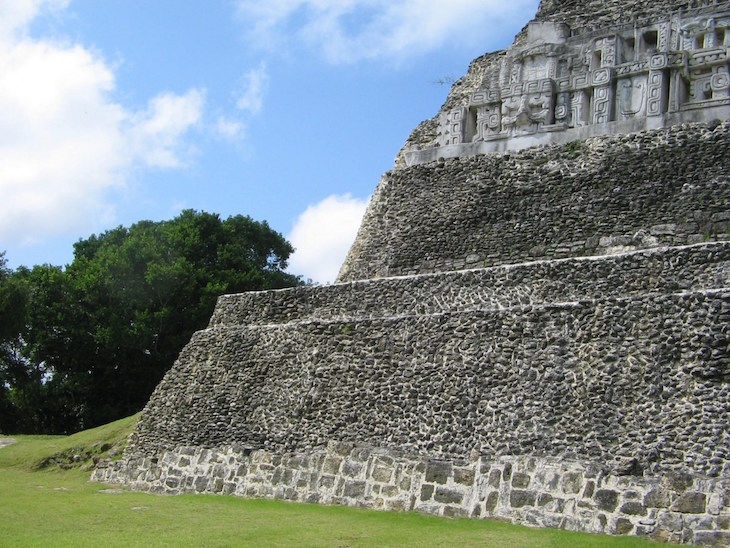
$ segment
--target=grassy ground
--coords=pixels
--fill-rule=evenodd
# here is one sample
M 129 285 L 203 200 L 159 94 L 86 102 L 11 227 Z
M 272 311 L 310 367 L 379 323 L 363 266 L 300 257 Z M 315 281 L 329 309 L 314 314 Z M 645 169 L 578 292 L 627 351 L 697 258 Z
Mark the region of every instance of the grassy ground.
M 382 546 L 609 547 L 658 546 L 638 538 L 598 536 L 547 529 L 529 529 L 495 521 L 475 520 L 451 520 L 410 513 L 377 512 L 333 506 L 329 507 L 262 500 L 247 500 L 230 497 L 195 495 L 164 497 L 133 492 L 88 481 L 94 459 L 107 453 L 118 453 L 136 418 L 132 417 L 102 427 L 66 437 L 38 436 L 15 436 L 17 443 L 0 449 L 0 546 L 107 546 L 318 546 L 325 547 Z

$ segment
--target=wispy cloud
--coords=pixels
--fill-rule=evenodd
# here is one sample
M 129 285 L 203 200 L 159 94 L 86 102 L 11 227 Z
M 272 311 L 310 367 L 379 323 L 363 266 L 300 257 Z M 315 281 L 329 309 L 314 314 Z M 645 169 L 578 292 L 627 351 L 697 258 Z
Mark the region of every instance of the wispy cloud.
M 511 22 L 524 23 L 524 13 L 537 9 L 538 0 L 515 0 L 508 2 L 497 0 L 381 0 L 279 0 L 264 2 L 257 0 L 238 0 L 238 10 L 254 43 L 265 47 L 276 48 L 291 46 L 290 38 L 318 49 L 330 62 L 347 63 L 368 59 L 401 59 L 426 53 L 449 44 L 484 43 L 494 36 L 499 36 L 506 24 Z
M 244 77 L 244 83 L 240 94 L 237 100 L 236 105 L 239 110 L 252 114 L 258 114 L 261 110 L 265 93 L 267 89 L 269 79 L 266 64 L 262 62 L 258 67 L 247 72 Z
M 184 160 L 190 153 L 190 149 L 184 146 L 183 135 L 201 121 L 205 99 L 204 90 L 193 89 L 182 95 L 163 93 L 150 100 L 147 110 L 133 115 L 129 135 L 133 142 L 134 154 L 151 167 L 176 168 L 188 163 Z
M 62 233 L 90 232 L 109 222 L 114 210 L 108 191 L 124 187 L 131 170 L 140 165 L 167 168 L 183 166 L 190 148 L 185 144 L 188 132 L 199 123 L 204 107 L 204 92 L 193 89 L 181 95 L 164 93 L 152 98 L 141 113 L 128 109 L 114 100 L 115 74 L 98 54 L 80 45 L 32 39 L 25 30 L 31 21 L 46 10 L 63 8 L 68 2 L 57 0 L 0 0 L 0 177 L 0 193 L 4 201 L 4 212 L 0 219 L 0 249 L 10 243 L 34 243 Z
M 237 141 L 245 136 L 245 127 L 244 123 L 238 120 L 224 116 L 219 116 L 214 126 L 214 132 L 217 137 L 227 141 Z
M 351 245 L 354 240 L 367 204 L 367 200 L 357 199 L 348 194 L 329 196 L 317 204 L 309 206 L 296 220 L 288 238 L 296 250 L 289 262 L 289 271 L 319 283 L 329 283 L 334 281 Z
M 0 43 L 14 40 L 24 35 L 28 25 L 43 10 L 60 10 L 67 7 L 69 0 L 4 0 L 0 2 Z
M 258 66 L 246 72 L 241 79 L 241 86 L 234 91 L 235 111 L 219 116 L 213 127 L 213 132 L 216 137 L 222 140 L 241 144 L 247 135 L 247 126 L 251 119 L 260 113 L 264 106 L 266 93 L 268 89 L 269 76 L 265 62 L 262 61 Z

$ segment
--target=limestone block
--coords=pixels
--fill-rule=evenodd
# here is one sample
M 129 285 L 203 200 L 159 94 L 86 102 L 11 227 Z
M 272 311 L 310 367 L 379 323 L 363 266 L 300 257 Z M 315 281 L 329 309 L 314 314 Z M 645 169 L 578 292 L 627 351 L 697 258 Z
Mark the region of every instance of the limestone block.
M 616 510 L 618 503 L 618 498 L 619 494 L 617 491 L 606 489 L 600 489 L 595 492 L 594 497 L 598 507 L 601 510 L 609 512 L 613 512 Z
M 518 490 L 511 490 L 510 497 L 510 505 L 514 508 L 520 508 L 526 506 L 532 506 L 536 505 L 537 495 L 534 491 Z
M 697 514 L 701 514 L 705 512 L 706 508 L 706 494 L 697 492 L 690 491 L 681 495 L 672 507 L 672 510 L 682 513 Z
M 442 487 L 436 487 L 435 493 L 433 497 L 435 501 L 440 502 L 446 504 L 461 504 L 464 498 L 464 494 L 459 491 Z
M 433 461 L 428 463 L 426 470 L 425 481 L 433 483 L 446 484 L 448 479 L 452 476 L 452 467 L 451 463 L 445 462 L 439 462 Z

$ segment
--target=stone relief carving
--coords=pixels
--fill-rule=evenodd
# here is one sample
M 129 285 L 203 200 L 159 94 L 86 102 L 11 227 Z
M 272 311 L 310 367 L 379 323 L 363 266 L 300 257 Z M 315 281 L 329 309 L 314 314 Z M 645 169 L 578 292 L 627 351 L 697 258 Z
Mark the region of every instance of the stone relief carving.
M 636 116 L 645 115 L 645 109 L 646 91 L 647 85 L 645 77 L 634 77 L 619 82 L 617 95 L 618 109 L 618 113 L 621 118 L 626 119 Z
M 512 133 L 532 133 L 538 131 L 543 126 L 551 121 L 553 99 L 552 80 L 541 80 L 537 82 L 530 82 L 525 86 L 512 86 L 514 94 L 505 98 L 502 102 L 501 111 L 502 129 Z
M 711 16 L 692 16 L 691 12 L 668 14 L 666 19 L 643 27 L 638 24 L 607 29 L 601 34 L 595 33 L 589 36 L 574 34 L 565 24 L 541 21 L 529 23 L 526 43 L 509 49 L 492 77 L 485 77 L 483 87 L 472 94 L 467 105 L 453 109 L 440 118 L 439 146 L 485 141 L 497 141 L 525 135 L 562 131 L 592 125 L 644 118 L 723 105 L 730 107 L 730 10 Z

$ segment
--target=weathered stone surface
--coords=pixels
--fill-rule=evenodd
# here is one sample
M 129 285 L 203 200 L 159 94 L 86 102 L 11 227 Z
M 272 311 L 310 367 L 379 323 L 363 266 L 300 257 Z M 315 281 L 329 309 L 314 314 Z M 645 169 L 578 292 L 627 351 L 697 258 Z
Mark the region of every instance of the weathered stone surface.
M 725 3 L 711 0 L 646 2 L 613 0 L 609 2 L 542 2 L 536 18 L 528 24 L 509 49 L 475 59 L 465 76 L 456 83 L 438 115 L 417 127 L 396 159 L 397 167 L 449 157 L 519 149 L 547 143 L 570 143 L 594 135 L 633 132 L 676 124 L 729 118 L 725 52 L 729 10 Z
M 730 533 L 725 531 L 697 531 L 694 536 L 694 542 L 701 545 L 717 547 L 720 548 L 730 546 Z
M 363 481 L 353 481 L 349 482 L 346 482 L 344 488 L 343 492 L 343 496 L 351 498 L 364 498 L 366 486 L 366 483 Z
M 510 505 L 514 508 L 520 508 L 524 506 L 534 506 L 536 502 L 536 493 L 531 491 L 517 490 L 512 490 L 510 497 Z
M 498 492 L 491 492 L 487 498 L 485 505 L 485 508 L 488 513 L 493 513 L 499 501 L 499 496 Z
M 633 501 L 629 501 L 622 504 L 619 511 L 625 514 L 637 516 L 646 516 L 647 512 L 646 507 L 642 504 L 638 502 Z
M 454 469 L 454 482 L 458 484 L 469 486 L 473 484 L 475 478 L 475 474 L 474 470 L 464 469 Z
M 434 497 L 435 501 L 447 504 L 461 504 L 463 500 L 464 496 L 461 492 L 440 487 L 438 487 L 435 492 Z
M 727 533 L 727 507 L 718 517 L 703 513 L 680 513 L 646 506 L 646 516 L 641 515 L 639 501 L 625 500 L 620 504 L 621 496 L 646 500 L 649 493 L 663 487 L 664 477 L 604 476 L 603 481 L 616 489 L 598 489 L 593 504 L 577 496 L 561 499 L 562 487 L 549 488 L 545 479 L 565 472 L 587 474 L 596 463 L 566 459 L 526 457 L 478 458 L 458 468 L 478 474 L 482 470 L 516 470 L 530 477 L 531 490 L 513 488 L 510 482 L 502 483 L 498 492 L 485 481 L 476 481 L 470 485 L 459 484 L 447 485 L 426 483 L 425 472 L 430 462 L 427 457 L 392 453 L 383 449 L 369 447 L 351 457 L 363 472 L 361 478 L 354 480 L 341 474 L 333 476 L 323 473 L 327 462 L 338 457 L 333 443 L 326 448 L 279 458 L 274 454 L 263 450 L 240 452 L 233 447 L 196 448 L 190 465 L 180 466 L 178 456 L 191 450 L 185 446 L 160 454 L 160 460 L 171 463 L 168 468 L 153 470 L 141 459 L 130 459 L 103 464 L 95 473 L 95 479 L 102 481 L 126 481 L 134 488 L 159 493 L 218 492 L 239 495 L 401 510 L 415 509 L 447 516 L 497 517 L 540 526 L 564 526 L 598 532 L 649 534 L 656 539 L 674 542 L 692 540 L 692 535 L 707 532 L 699 537 L 713 542 L 727 538 L 721 532 Z M 702 510 L 698 499 L 730 488 L 728 478 L 702 481 L 704 491 L 685 493 L 669 490 L 668 497 L 685 497 L 682 510 Z M 388 457 L 395 470 L 408 470 L 412 480 L 407 486 L 383 485 L 372 474 L 382 456 Z M 691 498 L 694 507 L 686 506 Z M 215 474 L 226 476 L 225 482 Z
M 644 501 L 645 506 L 659 508 L 668 508 L 671 503 L 671 499 L 668 491 L 664 489 L 658 488 L 651 491 L 645 496 Z
M 691 488 L 694 482 L 694 478 L 688 474 L 680 472 L 672 472 L 666 476 L 664 482 L 667 487 L 676 491 L 683 492 Z
M 729 244 L 711 244 L 634 255 L 636 279 L 653 279 L 645 265 L 664 264 L 664 283 L 672 281 L 675 267 L 683 271 L 683 291 L 662 290 L 643 293 L 621 297 L 578 292 L 543 303 L 525 294 L 532 304 L 503 307 L 488 300 L 467 310 L 448 308 L 432 313 L 334 320 L 310 320 L 244 327 L 223 322 L 197 334 L 149 402 L 130 446 L 154 450 L 198 444 L 214 445 L 222 440 L 286 452 L 324 445 L 333 431 L 343 440 L 379 446 L 383 431 L 388 433 L 388 446 L 412 452 L 447 456 L 449 460 L 429 462 L 425 472 L 430 483 L 455 482 L 451 458 L 467 459 L 475 448 L 486 454 L 529 454 L 537 449 L 546 455 L 580 454 L 609 459 L 637 458 L 643 468 L 656 467 L 669 471 L 720 474 L 727 459 L 723 435 L 728 410 L 720 404 L 727 398 L 727 383 L 719 382 L 709 365 L 724 362 L 706 355 L 707 348 L 727 340 L 722 318 L 730 293 L 711 286 L 725 281 Z M 563 281 L 583 264 L 587 277 L 605 270 L 609 258 L 562 264 Z M 357 479 L 364 470 L 340 444 L 335 449 L 343 476 Z M 569 473 L 560 482 L 567 495 L 583 493 L 585 477 Z M 662 444 L 663 460 L 654 463 L 655 444 L 650 437 L 672 433 L 672 444 Z M 370 291 L 388 297 L 394 288 L 387 279 L 371 285 Z M 200 391 L 201 364 L 205 364 L 207 378 L 221 380 Z M 615 285 L 621 277 L 608 271 L 605 278 L 596 275 L 597 284 Z M 412 288 L 395 279 L 398 289 L 417 293 L 423 280 L 417 277 Z M 523 276 L 542 275 L 544 264 L 525 269 Z M 591 390 L 574 390 L 574 375 L 579 375 Z M 510 481 L 515 471 L 503 469 L 502 481 Z M 464 385 L 469 386 L 469 398 L 457 397 Z M 284 300 L 300 290 L 276 292 Z M 347 295 L 351 289 L 346 284 L 332 287 Z M 696 399 L 691 410 L 678 403 Z M 240 346 L 225 344 L 228 337 L 235 338 Z M 522 436 L 522 428 L 531 428 L 531 437 Z M 335 462 L 329 461 L 328 473 L 335 473 Z M 452 281 L 452 295 L 462 290 Z M 698 265 L 696 279 L 689 265 Z M 410 334 L 420 333 L 417 345 Z
M 512 487 L 519 489 L 525 489 L 529 487 L 530 481 L 530 475 L 523 473 L 517 473 L 512 476 Z
M 705 512 L 706 508 L 706 494 L 697 492 L 689 492 L 682 494 L 672 508 L 674 511 L 682 513 L 700 514 Z
M 563 491 L 567 494 L 576 494 L 580 492 L 583 485 L 583 478 L 581 474 L 576 472 L 570 472 L 564 475 L 563 482 Z
M 632 532 L 634 528 L 634 524 L 628 519 L 624 518 L 620 518 L 616 520 L 615 529 L 615 534 L 623 535 L 628 534 Z
M 421 489 L 420 498 L 423 502 L 429 501 L 432 497 L 434 492 L 434 485 L 428 484 L 424 484 Z
M 444 462 L 430 462 L 426 469 L 426 475 L 425 477 L 426 481 L 442 484 L 445 484 L 452 473 L 452 464 Z
M 552 145 L 501 155 L 493 154 L 459 158 L 386 172 L 374 193 L 357 237 L 337 278 L 343 282 L 363 279 L 465 269 L 536 260 L 530 251 L 537 243 L 545 249 L 542 257 L 556 258 L 595 255 L 667 245 L 677 245 L 729 238 L 727 222 L 712 219 L 729 211 L 730 179 L 725 166 L 730 164 L 730 123 L 724 122 L 712 129 L 706 124 L 692 124 L 634 134 L 592 138 L 573 147 Z M 465 257 L 478 256 L 479 262 L 467 267 Z M 696 214 L 697 225 L 683 223 Z M 657 228 L 675 225 L 672 233 Z
M 595 492 L 594 498 L 599 509 L 609 512 L 613 512 L 617 508 L 619 492 L 613 490 L 602 489 Z
M 607 532 L 619 518 L 631 521 L 671 507 L 675 516 L 709 516 L 716 530 L 728 512 L 718 486 L 726 475 L 727 383 L 703 372 L 710 363 L 704 354 L 724 339 L 730 300 L 727 284 L 730 244 L 711 243 L 575 261 L 527 264 L 516 268 L 494 267 L 511 283 L 525 284 L 507 292 L 516 302 L 507 309 L 489 298 L 482 301 L 478 291 L 495 289 L 474 274 L 494 275 L 491 270 L 369 282 L 363 293 L 399 308 L 404 300 L 390 297 L 397 291 L 419 301 L 448 278 L 449 299 L 441 299 L 435 313 L 424 307 L 419 314 L 383 314 L 382 318 L 340 317 L 323 300 L 315 305 L 316 288 L 276 292 L 276 302 L 296 309 L 310 301 L 313 317 L 295 323 L 282 311 L 279 324 L 270 315 L 265 324 L 243 327 L 235 321 L 241 303 L 234 297 L 223 298 L 210 329 L 197 334 L 151 400 L 128 447 L 123 469 L 99 470 L 98 479 L 124 481 L 157 492 L 213 492 L 413 509 L 412 499 L 424 501 L 418 511 L 474 514 L 470 501 L 480 500 L 480 516 L 501 516 L 520 522 L 554 523 Z M 655 524 L 640 527 L 666 530 L 669 540 L 691 539 L 685 528 L 701 529 L 698 519 L 661 518 Z M 537 446 L 545 456 L 563 461 L 567 454 L 593 455 L 597 462 L 585 461 L 578 466 L 556 466 L 531 457 Z M 336 307 L 357 295 L 357 285 L 343 284 L 323 288 Z M 523 287 L 558 287 L 570 296 L 530 294 Z M 642 476 L 622 475 L 623 463 L 635 460 L 645 472 Z M 234 441 L 235 459 L 213 449 L 226 439 Z M 664 436 L 662 460 L 656 461 L 652 436 Z M 265 294 L 239 296 L 255 308 Z M 593 285 L 569 284 L 581 276 L 594 278 Z M 201 391 L 202 372 L 207 379 L 221 379 Z M 473 465 L 463 465 L 481 452 L 485 456 Z M 575 377 L 591 390 L 575 390 Z M 378 393 L 373 391 L 367 379 L 378 379 Z M 462 311 L 467 294 L 473 299 L 470 309 Z M 233 409 L 252 409 L 251 414 L 230 414 Z M 654 290 L 632 287 L 636 279 Z M 388 432 L 389 444 L 381 444 L 381 432 Z M 414 455 L 414 461 L 404 460 L 399 452 Z M 338 431 L 339 440 L 328 440 L 331 431 Z M 240 347 L 224 343 L 234 336 Z M 537 282 L 550 271 L 549 283 Z M 500 409 L 500 422 L 490 409 Z
M 380 466 L 376 466 L 372 473 L 373 479 L 379 482 L 383 482 L 385 483 L 390 482 L 392 477 L 393 473 L 391 469 Z

